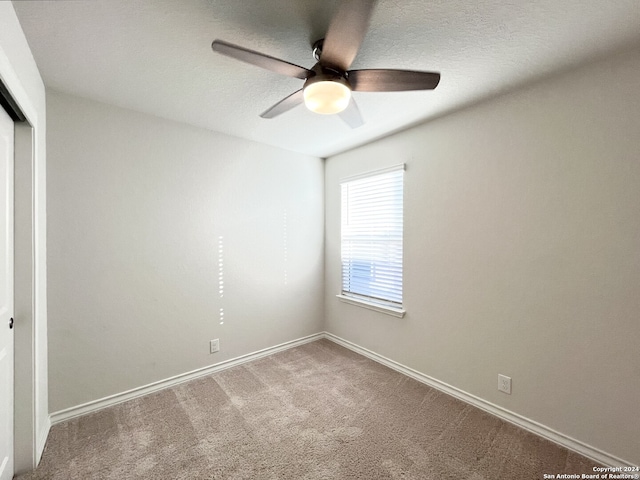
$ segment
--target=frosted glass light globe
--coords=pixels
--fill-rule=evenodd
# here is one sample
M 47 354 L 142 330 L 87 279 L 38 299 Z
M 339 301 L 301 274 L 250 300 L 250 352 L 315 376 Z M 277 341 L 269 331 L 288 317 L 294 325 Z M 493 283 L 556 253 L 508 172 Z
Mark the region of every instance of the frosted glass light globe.
M 327 80 L 325 81 L 318 81 L 305 86 L 303 94 L 306 107 L 313 112 L 321 114 L 336 114 L 346 109 L 349 104 L 351 96 L 351 91 L 347 85 L 334 81 Z

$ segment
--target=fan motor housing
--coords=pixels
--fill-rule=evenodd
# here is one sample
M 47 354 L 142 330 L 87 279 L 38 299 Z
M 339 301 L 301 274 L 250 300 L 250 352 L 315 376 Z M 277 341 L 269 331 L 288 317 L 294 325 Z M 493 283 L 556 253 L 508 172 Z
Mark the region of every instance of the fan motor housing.
M 341 84 L 352 90 L 351 86 L 348 81 L 345 73 L 335 69 L 317 63 L 311 70 L 315 74 L 309 77 L 308 77 L 304 84 L 303 89 L 312 84 L 323 81 L 333 81 Z

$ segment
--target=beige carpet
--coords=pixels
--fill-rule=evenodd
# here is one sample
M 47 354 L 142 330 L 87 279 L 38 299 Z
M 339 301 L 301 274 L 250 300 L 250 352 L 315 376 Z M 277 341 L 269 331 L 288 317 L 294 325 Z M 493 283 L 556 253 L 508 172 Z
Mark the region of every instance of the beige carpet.
M 328 341 L 320 340 L 54 426 L 51 430 L 41 464 L 35 472 L 18 479 L 121 479 L 311 479 L 421 479 L 490 480 L 543 479 L 543 474 L 592 473 L 593 463 L 586 459 Z

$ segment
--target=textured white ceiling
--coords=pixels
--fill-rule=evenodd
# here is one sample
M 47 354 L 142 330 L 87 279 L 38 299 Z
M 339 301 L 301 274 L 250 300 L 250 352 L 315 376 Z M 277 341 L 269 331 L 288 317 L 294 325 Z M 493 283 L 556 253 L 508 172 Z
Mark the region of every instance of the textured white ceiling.
M 323 0 L 89 0 L 59 1 L 14 1 L 15 8 L 47 87 L 291 150 L 323 157 L 357 146 L 378 137 L 559 70 L 640 42 L 640 2 L 636 0 L 380 0 L 372 17 L 371 26 L 352 68 L 401 68 L 439 71 L 443 75 L 439 87 L 432 92 L 353 93 L 367 124 L 353 131 L 337 117 L 315 115 L 301 106 L 274 119 L 261 119 L 258 114 L 301 86 L 303 81 L 284 77 L 213 53 L 209 45 L 217 37 L 309 68 L 314 64 L 310 43 L 323 36 L 338 2 Z

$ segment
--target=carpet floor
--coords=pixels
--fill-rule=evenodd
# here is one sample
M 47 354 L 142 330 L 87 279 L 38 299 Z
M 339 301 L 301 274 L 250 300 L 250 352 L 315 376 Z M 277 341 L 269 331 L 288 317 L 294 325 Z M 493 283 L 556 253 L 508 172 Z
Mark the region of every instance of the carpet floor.
M 495 480 L 543 479 L 545 475 L 592 473 L 593 462 L 329 341 L 320 340 L 52 426 L 40 466 L 32 473 L 16 477 L 20 480 L 131 479 L 290 479 L 294 480 L 345 479 Z

